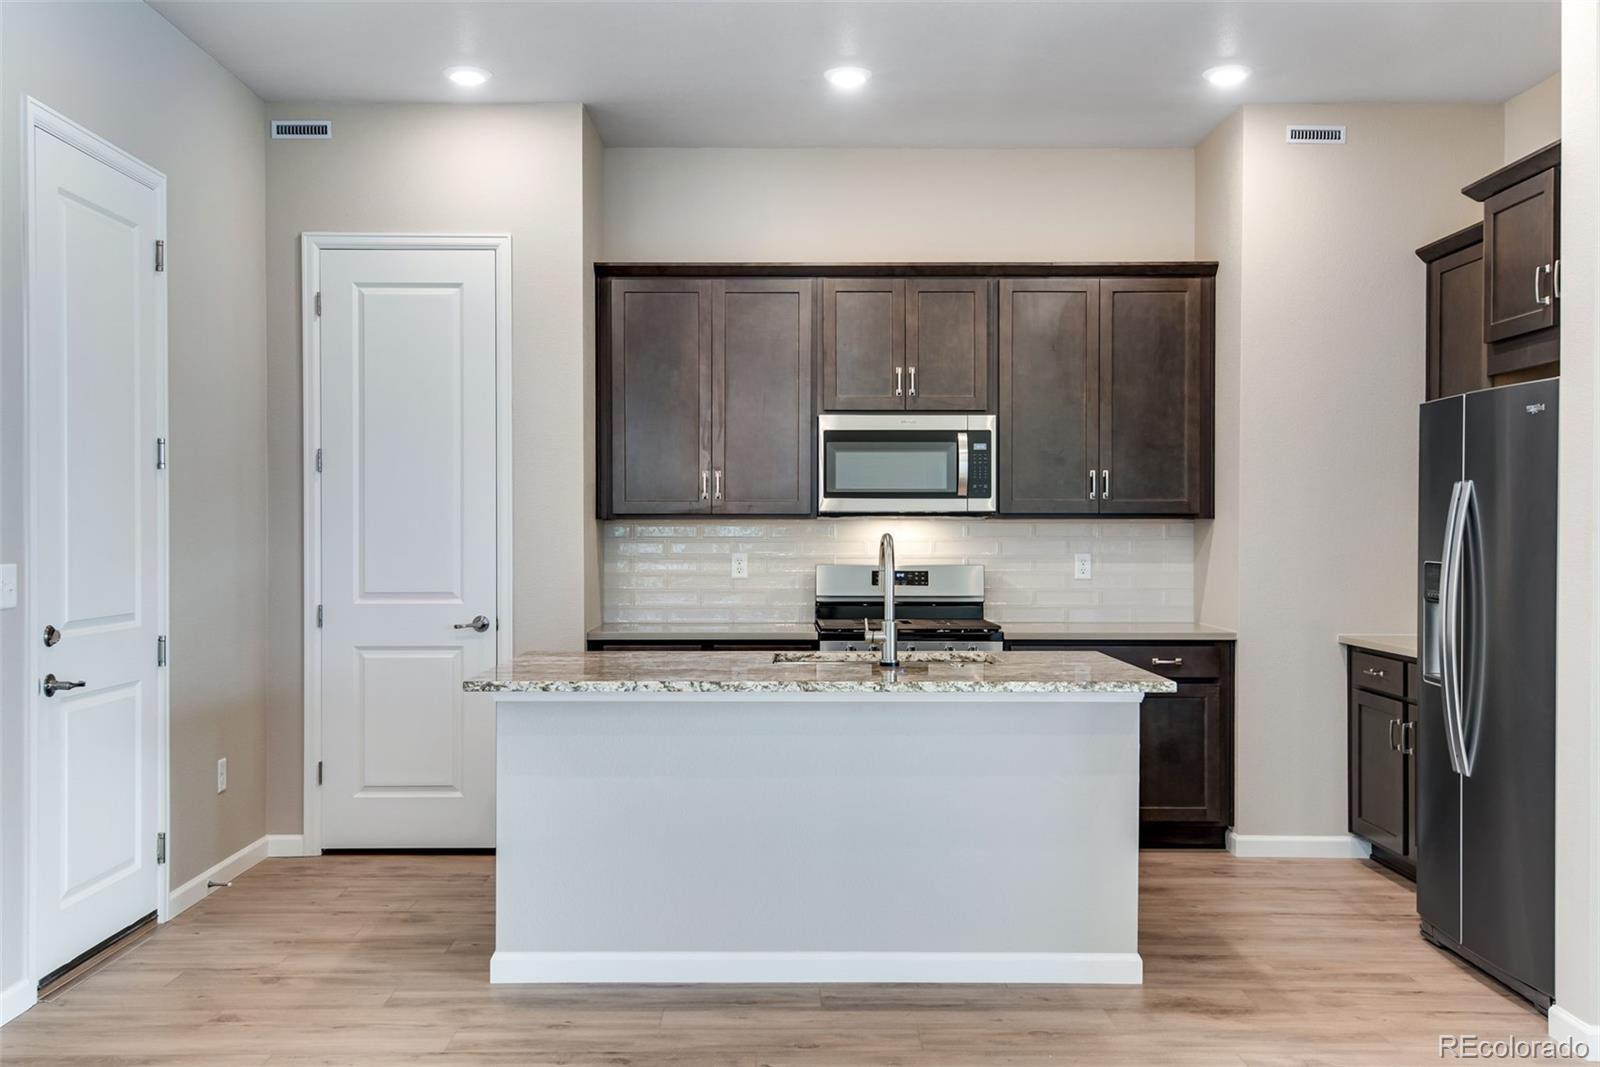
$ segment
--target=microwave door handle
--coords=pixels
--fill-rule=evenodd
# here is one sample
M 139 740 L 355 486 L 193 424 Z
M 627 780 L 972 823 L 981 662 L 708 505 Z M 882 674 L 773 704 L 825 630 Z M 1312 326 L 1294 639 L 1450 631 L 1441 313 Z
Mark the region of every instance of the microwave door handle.
M 957 481 L 956 496 L 964 498 L 968 496 L 969 474 L 969 434 L 965 431 L 958 431 L 956 435 L 957 447 Z

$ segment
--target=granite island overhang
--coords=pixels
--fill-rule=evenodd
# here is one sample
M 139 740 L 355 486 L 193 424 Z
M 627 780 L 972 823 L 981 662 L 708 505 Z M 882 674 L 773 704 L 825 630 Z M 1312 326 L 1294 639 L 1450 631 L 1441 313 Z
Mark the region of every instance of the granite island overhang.
M 880 668 L 872 655 L 751 652 L 529 653 L 464 688 L 494 695 L 497 727 L 496 945 L 490 968 L 493 982 L 971 982 L 1140 983 L 1143 970 L 1137 948 L 1139 703 L 1147 692 L 1173 692 L 1168 680 L 1093 652 L 908 654 L 897 669 Z

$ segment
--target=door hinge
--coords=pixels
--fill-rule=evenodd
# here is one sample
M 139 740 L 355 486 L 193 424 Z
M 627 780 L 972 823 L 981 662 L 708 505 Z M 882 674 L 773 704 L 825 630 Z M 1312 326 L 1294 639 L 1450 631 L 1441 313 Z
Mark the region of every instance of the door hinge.
M 157 836 L 156 863 L 159 865 L 166 863 L 166 843 L 167 835 L 163 832 L 159 832 Z
M 323 762 L 319 760 L 317 764 L 317 785 L 320 786 L 323 784 Z
M 167 468 L 168 464 L 168 447 L 167 440 L 163 437 L 158 437 L 156 443 L 156 470 L 163 470 Z
M 166 666 L 168 662 L 168 639 L 166 635 L 159 635 L 157 641 L 157 666 L 162 667 Z
M 317 448 L 315 452 L 315 471 L 319 474 L 323 472 L 323 448 Z
M 316 607 L 316 628 L 322 628 L 323 624 L 323 618 L 324 614 L 322 605 L 318 604 Z
M 314 315 L 319 318 L 322 314 L 322 295 L 319 290 L 314 296 Z
M 155 243 L 155 261 L 154 268 L 156 272 L 165 272 L 165 240 L 157 240 Z

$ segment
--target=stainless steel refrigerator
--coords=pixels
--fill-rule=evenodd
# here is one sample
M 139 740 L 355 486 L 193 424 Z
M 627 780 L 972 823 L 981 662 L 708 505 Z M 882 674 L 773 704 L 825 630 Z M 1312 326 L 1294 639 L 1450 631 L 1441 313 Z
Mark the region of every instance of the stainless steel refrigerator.
M 1419 650 L 1423 681 L 1416 753 L 1418 841 L 1417 900 L 1423 936 L 1482 969 L 1544 1010 L 1554 995 L 1555 665 L 1558 380 L 1553 379 L 1480 391 L 1427 403 L 1421 407 L 1419 524 Z

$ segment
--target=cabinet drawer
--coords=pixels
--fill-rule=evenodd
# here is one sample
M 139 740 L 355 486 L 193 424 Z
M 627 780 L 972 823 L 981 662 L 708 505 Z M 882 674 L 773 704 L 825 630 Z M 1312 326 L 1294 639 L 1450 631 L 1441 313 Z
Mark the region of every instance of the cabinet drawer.
M 1222 673 L 1221 654 L 1216 645 L 1207 644 L 1162 646 L 1150 645 L 1115 646 L 1100 646 L 1096 650 L 1114 658 L 1157 674 L 1174 679 L 1209 679 L 1220 678 Z
M 1405 674 L 1403 662 L 1352 648 L 1351 653 L 1351 675 L 1353 684 L 1364 689 L 1403 698 L 1405 694 Z

